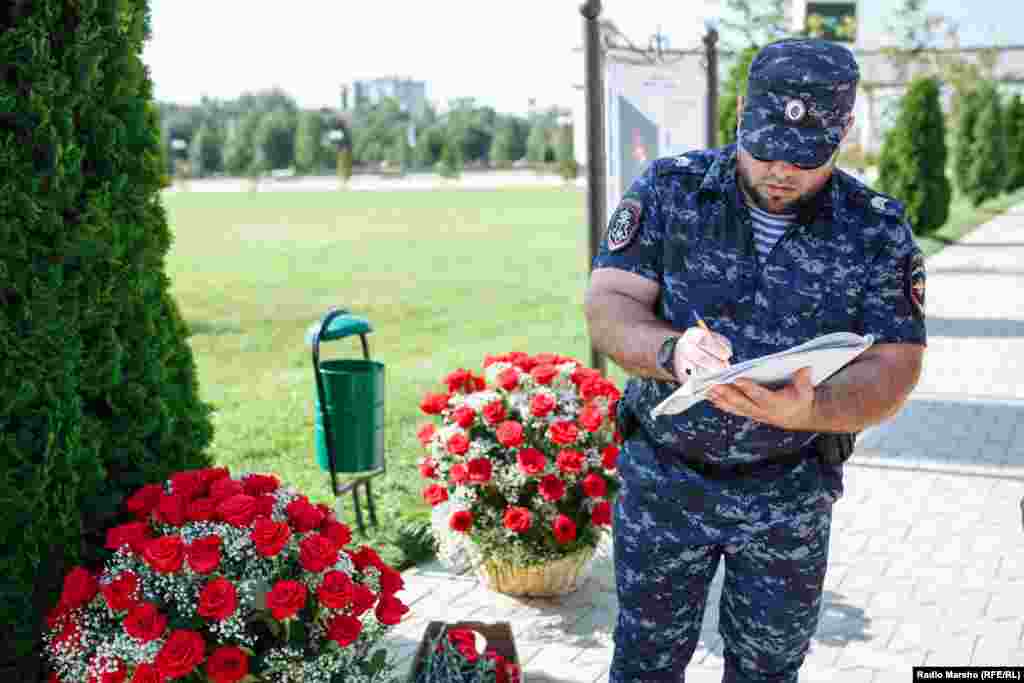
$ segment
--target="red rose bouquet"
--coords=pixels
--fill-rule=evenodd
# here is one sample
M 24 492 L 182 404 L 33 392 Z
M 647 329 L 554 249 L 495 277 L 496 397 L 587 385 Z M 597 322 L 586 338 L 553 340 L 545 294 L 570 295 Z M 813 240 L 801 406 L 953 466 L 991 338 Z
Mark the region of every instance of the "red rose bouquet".
M 420 406 L 426 414 L 438 416 L 442 424 L 425 423 L 417 434 L 426 451 L 419 464 L 422 476 L 429 481 L 422 495 L 430 505 L 449 504 L 448 528 L 467 537 L 473 555 L 517 566 L 536 565 L 595 548 L 611 523 L 611 501 L 619 485 L 615 470 L 620 438 L 615 427 L 615 410 L 620 393 L 613 383 L 574 359 L 548 353 L 537 354 L 512 353 L 486 357 L 482 376 L 461 368 L 444 377 L 447 392 L 426 394 Z
M 52 669 L 50 683 L 165 683 L 172 680 L 199 683 L 257 683 L 372 681 L 386 680 L 390 667 L 384 650 L 370 653 L 377 641 L 409 610 L 395 595 L 403 588 L 403 578 L 369 547 L 350 548 L 351 532 L 323 505 L 314 505 L 305 496 L 282 486 L 274 476 L 255 474 L 232 478 L 226 468 L 177 472 L 163 485 L 144 485 L 125 502 L 134 520 L 109 529 L 106 546 L 115 552 L 98 574 L 78 566 L 67 573 L 61 598 L 49 616 L 44 650 Z
M 520 683 L 520 669 L 515 662 L 509 661 L 492 649 L 485 650 L 480 644 L 484 639 L 479 633 L 470 629 L 445 627 L 429 642 L 428 655 L 415 672 L 414 683 Z

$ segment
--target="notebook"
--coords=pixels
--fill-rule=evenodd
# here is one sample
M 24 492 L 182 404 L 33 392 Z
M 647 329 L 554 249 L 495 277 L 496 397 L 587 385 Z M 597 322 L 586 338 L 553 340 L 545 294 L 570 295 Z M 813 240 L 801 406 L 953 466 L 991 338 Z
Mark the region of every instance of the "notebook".
M 871 335 L 863 336 L 848 332 L 838 332 L 821 336 L 787 350 L 753 359 L 719 370 L 694 374 L 680 387 L 651 411 L 652 417 L 682 413 L 706 398 L 707 392 L 712 386 L 731 383 L 740 378 L 746 378 L 769 388 L 776 388 L 789 382 L 800 368 L 811 367 L 811 383 L 816 386 L 844 367 L 873 344 L 875 338 Z

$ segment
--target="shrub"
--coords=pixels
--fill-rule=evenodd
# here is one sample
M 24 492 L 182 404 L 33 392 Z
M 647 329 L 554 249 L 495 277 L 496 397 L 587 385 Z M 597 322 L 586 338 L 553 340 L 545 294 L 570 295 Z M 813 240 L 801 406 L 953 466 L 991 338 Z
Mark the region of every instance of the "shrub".
M 739 54 L 736 61 L 730 69 L 728 76 L 722 87 L 722 94 L 719 101 L 718 122 L 718 146 L 725 146 L 736 142 L 737 114 L 737 104 L 739 96 L 745 94 L 748 81 L 750 66 L 759 49 L 755 44 L 743 49 Z
M 1007 108 L 1005 117 L 1007 138 L 1007 146 L 1009 157 L 1009 169 L 1007 190 L 1011 191 L 1024 187 L 1024 101 L 1019 94 L 1012 98 Z
M 987 199 L 997 196 L 1006 188 L 1009 166 L 1006 136 L 1000 99 L 994 84 L 988 83 L 981 87 L 977 95 L 978 99 L 977 117 L 973 123 L 973 137 L 965 181 L 964 193 L 975 207 Z
M 87 551 L 117 511 L 128 490 L 173 471 L 209 464 L 204 450 L 211 438 L 210 408 L 199 400 L 194 362 L 186 339 L 188 331 L 170 294 L 163 261 L 172 240 L 159 196 L 165 178 L 152 85 L 139 55 L 150 30 L 146 0 L 79 4 L 42 0 L 34 3 L 8 3 L 0 13 L 0 110 L 6 113 L 0 121 L 0 272 L 0 462 L 6 475 L 0 483 L 0 576 L 0 638 L 3 642 L 0 665 L 13 664 L 21 670 L 16 680 L 33 681 L 37 675 L 42 608 L 59 593 L 61 573 L 68 563 L 92 563 L 102 558 Z
M 939 98 L 939 84 L 934 78 L 918 78 L 910 84 L 901 104 L 900 113 L 893 127 L 886 135 L 880 156 L 878 185 L 880 189 L 905 203 L 907 217 L 916 232 L 926 234 L 942 226 L 948 218 L 952 189 L 945 172 L 947 155 L 945 139 L 945 126 Z

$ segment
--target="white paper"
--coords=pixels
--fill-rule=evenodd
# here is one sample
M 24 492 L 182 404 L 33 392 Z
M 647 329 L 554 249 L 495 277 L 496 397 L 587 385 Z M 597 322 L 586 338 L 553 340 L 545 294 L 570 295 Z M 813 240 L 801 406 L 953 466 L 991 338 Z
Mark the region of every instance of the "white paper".
M 764 386 L 775 387 L 791 381 L 795 373 L 803 367 L 811 367 L 811 382 L 815 387 L 846 365 L 873 344 L 875 338 L 871 335 L 862 336 L 847 332 L 839 332 L 822 336 L 805 343 L 781 352 L 746 361 L 715 372 L 697 374 L 690 377 L 688 381 L 651 411 L 652 417 L 683 412 L 706 398 L 707 392 L 712 386 L 731 383 L 740 378 L 746 378 Z

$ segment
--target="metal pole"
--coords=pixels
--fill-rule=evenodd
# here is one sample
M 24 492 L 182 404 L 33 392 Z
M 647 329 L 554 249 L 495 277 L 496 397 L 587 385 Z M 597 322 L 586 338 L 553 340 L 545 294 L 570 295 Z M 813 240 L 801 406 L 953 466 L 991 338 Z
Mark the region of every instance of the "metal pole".
M 592 263 L 603 235 L 606 221 L 606 191 L 605 184 L 606 162 L 604 143 L 604 101 L 603 70 L 599 20 L 602 9 L 600 0 L 587 0 L 579 9 L 583 17 L 584 39 L 587 148 L 587 210 L 589 230 L 588 273 L 592 268 Z M 606 369 L 606 359 L 591 343 L 591 367 L 604 373 Z
M 717 146 L 718 106 L 719 91 L 718 80 L 718 53 L 717 48 L 718 32 L 713 26 L 709 24 L 703 40 L 705 51 L 707 73 L 706 130 L 706 148 L 710 149 Z

